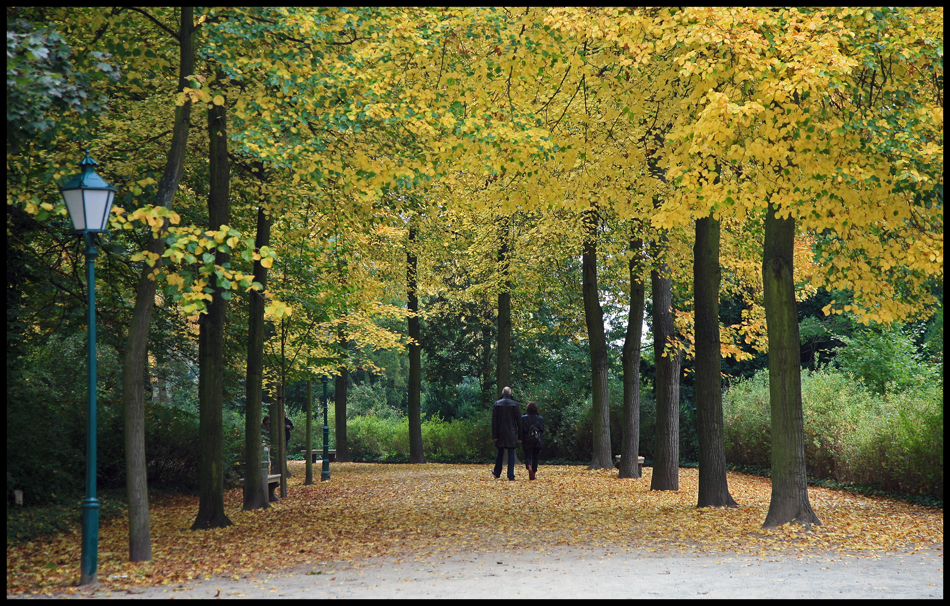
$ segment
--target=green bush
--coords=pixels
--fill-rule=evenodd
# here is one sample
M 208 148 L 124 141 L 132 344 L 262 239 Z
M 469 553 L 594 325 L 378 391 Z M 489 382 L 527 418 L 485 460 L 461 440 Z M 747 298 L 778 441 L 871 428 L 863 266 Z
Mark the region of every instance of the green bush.
M 351 459 L 355 461 L 409 462 L 408 418 L 388 419 L 370 416 L 359 416 L 347 421 L 347 433 L 348 445 Z
M 841 479 L 853 483 L 878 486 L 890 491 L 943 497 L 943 381 L 934 380 L 900 392 L 889 390 L 875 414 L 857 425 L 853 434 L 845 446 L 844 459 L 848 465 L 841 471 Z
M 911 387 L 925 371 L 922 355 L 918 354 L 914 341 L 916 335 L 899 323 L 882 326 L 863 327 L 856 330 L 852 336 L 840 335 L 835 336 L 846 344 L 836 349 L 835 362 L 843 372 L 852 374 L 865 383 L 870 390 L 879 395 L 883 395 L 888 383 L 892 383 L 899 389 Z
M 802 371 L 802 390 L 807 472 L 811 476 L 876 487 L 890 491 L 943 497 L 943 386 L 939 376 L 921 376 L 915 384 L 900 391 L 889 387 L 883 397 L 873 393 L 851 374 L 845 374 L 829 368 L 821 368 L 814 372 Z M 770 423 L 768 370 L 757 373 L 752 379 L 731 385 L 724 400 L 726 459 L 731 463 L 770 468 Z
M 483 413 L 480 417 L 447 421 L 436 415 L 422 422 L 423 451 L 429 462 L 479 462 L 494 457 L 495 452 L 490 435 L 490 415 Z M 390 462 L 409 462 L 408 417 L 388 418 L 368 416 L 358 416 L 348 420 L 347 433 L 351 458 L 355 461 Z
M 723 398 L 724 420 L 724 437 L 727 460 L 731 463 L 770 467 L 771 447 L 768 374 L 766 370 L 755 374 L 751 379 L 739 381 L 731 385 Z
M 346 411 L 348 420 L 358 416 L 373 416 L 390 419 L 396 419 L 403 415 L 401 411 L 389 404 L 387 390 L 382 383 L 375 384 L 365 383 L 350 386 L 347 392 L 347 404 Z
M 490 414 L 484 413 L 478 417 L 446 421 L 436 415 L 423 422 L 422 427 L 423 449 L 427 460 L 433 462 L 475 463 L 494 457 L 495 451 L 491 437 Z

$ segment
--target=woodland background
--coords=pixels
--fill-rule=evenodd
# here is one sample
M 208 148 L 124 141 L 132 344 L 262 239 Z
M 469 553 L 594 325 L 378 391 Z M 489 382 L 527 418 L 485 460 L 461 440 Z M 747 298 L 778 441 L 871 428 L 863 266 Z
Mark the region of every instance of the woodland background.
M 130 508 L 147 491 L 213 493 L 238 482 L 253 426 L 281 400 L 295 427 L 287 453 L 305 447 L 309 392 L 313 447 L 320 447 L 322 376 L 329 380 L 331 443 L 345 461 L 486 463 L 494 453 L 489 434 L 490 405 L 506 383 L 520 402 L 537 401 L 548 426 L 542 462 L 586 462 L 621 452 L 629 432 L 624 362 L 638 346 L 636 451 L 654 465 L 658 422 L 673 429 L 678 446 L 673 467 L 698 463 L 694 247 L 703 219 L 716 223 L 721 369 L 722 447 L 729 465 L 771 467 L 769 351 L 762 266 L 767 218 L 793 219 L 795 316 L 808 475 L 943 500 L 943 12 L 938 9 L 545 9 L 281 8 L 227 9 L 9 7 L 7 14 L 7 501 L 23 489 L 28 507 L 74 506 L 83 490 L 86 391 L 84 260 L 57 190 L 88 148 L 104 178 L 118 188 L 111 235 L 103 238 L 97 266 L 99 479 L 105 510 Z M 675 389 L 657 397 L 657 367 L 674 358 Z M 218 330 L 217 354 L 201 358 L 201 331 Z M 224 464 L 203 487 L 208 456 Z M 220 387 L 202 395 L 201 377 L 218 376 Z M 670 305 L 653 308 L 662 287 Z M 639 287 L 642 322 L 632 312 Z

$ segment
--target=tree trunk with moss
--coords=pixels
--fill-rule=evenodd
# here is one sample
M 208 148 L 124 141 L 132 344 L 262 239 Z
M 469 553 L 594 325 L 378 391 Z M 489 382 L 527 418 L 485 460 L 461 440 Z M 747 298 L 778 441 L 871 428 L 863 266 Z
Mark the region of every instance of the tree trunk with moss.
M 337 339 L 338 346 L 343 353 L 343 363 L 338 366 L 339 373 L 334 380 L 334 407 L 335 411 L 334 432 L 334 446 L 336 450 L 336 460 L 340 462 L 351 462 L 348 443 L 347 426 L 348 387 L 349 380 L 347 363 L 349 355 L 349 341 L 342 327 L 338 332 Z
M 661 262 L 658 268 L 651 271 L 653 302 L 654 353 L 656 370 L 655 387 L 656 409 L 656 428 L 654 464 L 650 490 L 678 490 L 679 438 L 679 390 L 683 351 L 677 346 L 672 307 L 672 284 L 669 274 L 669 268 L 665 262 Z M 661 243 L 665 245 L 666 237 L 662 236 Z
M 632 255 L 628 265 L 630 287 L 628 321 L 622 352 L 623 408 L 623 427 L 621 445 L 621 457 L 618 478 L 641 478 L 638 462 L 640 435 L 640 392 L 639 373 L 643 318 L 645 306 L 645 286 L 642 280 L 642 241 L 636 237 L 631 237 L 629 249 Z
M 245 450 L 245 480 L 243 496 L 243 510 L 251 510 L 269 507 L 267 486 L 262 474 L 258 470 L 262 469 L 262 437 L 261 422 L 262 416 L 265 321 L 264 316 L 266 302 L 262 291 L 251 291 L 249 295 L 248 312 L 248 347 L 246 369 Z M 269 246 L 271 221 L 262 207 L 258 207 L 258 213 L 255 246 L 257 250 L 264 246 Z M 254 262 L 254 280 L 266 289 L 268 269 L 259 260 Z
M 416 229 L 410 219 L 408 238 L 407 259 L 407 283 L 408 309 L 410 313 L 408 320 L 408 330 L 410 339 L 409 350 L 408 403 L 410 463 L 426 463 L 422 441 L 421 420 L 421 334 L 418 314 L 417 279 L 417 258 L 415 252 Z
M 199 511 L 191 530 L 226 527 L 233 524 L 224 511 L 223 433 L 224 355 L 225 320 L 227 302 L 222 296 L 222 289 L 217 283 L 216 277 L 212 276 L 210 285 L 213 291 L 206 313 L 200 316 L 198 347 L 199 373 L 199 430 L 200 438 L 199 491 Z M 208 197 L 209 225 L 213 230 L 229 223 L 229 182 L 230 172 L 227 151 L 226 104 L 210 105 L 208 111 L 210 188 Z M 228 262 L 230 255 L 216 250 L 215 263 L 222 266 Z M 218 79 L 224 81 L 224 74 L 218 71 Z
M 795 218 L 778 218 L 776 207 L 770 203 L 765 220 L 765 237 L 762 269 L 763 275 L 764 299 L 769 347 L 768 359 L 771 420 L 771 476 L 772 490 L 769 508 L 763 527 L 773 528 L 790 522 L 820 525 L 820 521 L 810 506 L 807 489 L 804 426 L 801 390 L 800 337 L 794 287 L 794 269 L 793 262 L 795 227 Z
M 148 335 L 158 282 L 149 276 L 160 269 L 165 245 L 164 237 L 150 238 L 146 251 L 159 256 L 154 267 L 144 266 L 140 274 L 123 360 L 122 378 L 129 532 L 129 561 L 150 561 L 151 554 L 145 435 L 145 414 L 144 393 L 146 381 Z M 190 125 L 191 103 L 189 99 L 176 109 L 171 142 L 162 179 L 159 183 L 155 204 L 171 209 L 184 168 Z M 180 61 L 178 91 L 182 91 L 188 84 L 186 77 L 194 72 L 194 40 L 193 7 L 183 7 L 180 12 L 181 18 L 179 34 Z
M 696 220 L 694 251 L 695 331 L 697 432 L 699 452 L 699 470 L 698 507 L 736 507 L 737 503 L 729 493 L 726 469 L 724 429 L 721 382 L 721 346 L 719 326 L 719 293 L 721 274 L 719 262 L 720 254 L 720 222 L 711 216 Z
M 597 261 L 597 232 L 599 224 L 599 214 L 595 209 L 584 212 L 583 219 L 585 235 L 582 259 L 582 289 L 589 346 L 592 393 L 593 449 L 591 462 L 588 469 L 613 469 L 611 446 L 609 416 L 608 372 L 609 360 L 603 317 L 603 310 L 599 302 L 596 265 Z

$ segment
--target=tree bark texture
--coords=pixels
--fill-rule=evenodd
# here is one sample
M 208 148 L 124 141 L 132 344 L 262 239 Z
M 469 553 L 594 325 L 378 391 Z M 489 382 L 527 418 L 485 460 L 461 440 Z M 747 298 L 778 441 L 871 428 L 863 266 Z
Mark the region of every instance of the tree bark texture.
M 408 403 L 410 463 L 426 463 L 423 448 L 421 425 L 421 334 L 418 313 L 419 308 L 417 294 L 417 258 L 415 252 L 416 228 L 410 219 L 408 236 L 407 259 L 407 290 L 409 315 L 408 322 L 408 331 L 410 339 L 409 350 Z
M 277 385 L 277 401 L 279 436 L 278 459 L 280 462 L 281 475 L 279 483 L 280 498 L 287 498 L 287 481 L 290 476 L 289 470 L 287 466 L 287 448 L 286 433 L 284 429 L 285 422 L 285 400 L 284 402 L 285 388 L 284 379 L 282 375 L 281 383 Z
M 791 217 L 782 219 L 777 216 L 777 208 L 770 202 L 765 221 L 765 238 L 762 271 L 769 352 L 768 356 L 772 451 L 771 458 L 772 490 L 769 509 L 763 527 L 773 528 L 789 522 L 820 525 L 820 521 L 810 506 L 807 490 L 800 362 L 800 338 L 794 288 L 793 254 L 794 250 L 795 220 Z
M 223 493 L 223 404 L 224 382 L 224 348 L 226 300 L 222 296 L 215 276 L 211 277 L 212 298 L 207 307 L 207 313 L 201 315 L 199 321 L 199 431 L 201 438 L 199 476 L 199 511 L 191 530 L 225 527 L 233 524 L 225 513 Z M 226 109 L 225 105 L 211 105 L 208 110 L 210 187 L 208 201 L 210 228 L 216 230 L 222 225 L 229 224 L 229 163 L 227 151 Z M 230 255 L 216 250 L 214 263 L 221 265 L 227 263 Z M 219 79 L 224 80 L 224 75 L 219 71 Z
M 496 367 L 496 384 L 497 398 L 501 398 L 501 391 L 506 386 L 510 386 L 511 376 L 511 335 L 512 325 L 511 321 L 510 266 L 510 218 L 506 216 L 499 218 L 499 231 L 498 266 L 501 279 L 501 284 L 498 294 L 498 318 L 497 322 L 498 340 Z
M 279 459 L 279 447 L 283 434 L 283 429 L 278 421 L 279 413 L 278 399 L 274 396 L 274 392 L 270 392 L 271 401 L 268 407 L 268 415 L 271 419 L 270 428 L 270 474 L 282 474 L 282 468 Z
M 494 395 L 497 390 L 492 388 L 495 384 L 492 379 L 493 344 L 495 341 L 492 331 L 492 311 L 490 305 L 486 305 L 483 318 L 482 340 L 483 344 L 481 366 L 481 386 L 482 402 L 489 406 L 498 396 Z
M 129 561 L 146 561 L 151 559 L 150 528 L 147 482 L 147 466 L 145 448 L 145 414 L 144 395 L 146 380 L 148 335 L 158 281 L 148 278 L 152 273 L 160 269 L 165 248 L 164 238 L 152 238 L 147 245 L 147 251 L 159 256 L 155 267 L 143 266 L 137 286 L 135 305 L 130 322 L 122 373 L 127 489 L 129 509 Z M 176 109 L 172 138 L 163 175 L 158 187 L 156 205 L 171 208 L 182 175 L 186 156 L 190 122 L 191 102 L 187 101 Z M 187 84 L 186 76 L 194 73 L 193 18 L 193 7 L 182 7 L 180 14 L 180 58 L 178 91 L 182 91 Z
M 596 210 L 584 212 L 583 218 L 585 233 L 582 261 L 582 288 L 590 355 L 592 390 L 593 448 L 591 463 L 587 469 L 613 469 L 610 433 L 608 379 L 608 352 L 603 319 L 603 311 L 599 302 L 597 278 L 597 235 L 599 216 Z
M 650 490 L 678 490 L 679 436 L 679 389 L 683 353 L 681 349 L 670 344 L 676 338 L 672 308 L 672 285 L 667 264 L 661 262 L 658 268 L 651 271 L 651 282 L 653 297 L 653 316 L 654 350 L 656 369 L 655 389 L 656 405 L 656 432 L 654 465 Z M 661 241 L 665 243 L 665 235 Z
M 312 392 L 312 379 L 307 378 L 307 386 L 305 412 L 306 416 L 305 427 L 305 471 L 305 478 L 304 485 L 309 485 L 313 484 L 312 457 L 312 423 L 313 419 Z
M 243 510 L 251 510 L 270 507 L 268 500 L 267 486 L 261 473 L 256 470 L 262 469 L 262 432 L 261 428 L 262 410 L 264 355 L 265 326 L 264 313 L 266 304 L 262 291 L 250 291 L 249 296 L 248 327 L 248 347 L 246 371 L 245 448 L 246 456 L 245 482 L 243 496 Z M 257 230 L 255 244 L 257 251 L 263 246 L 269 246 L 271 221 L 263 207 L 258 207 Z M 260 261 L 255 261 L 253 268 L 254 281 L 258 282 L 266 290 L 268 269 L 262 265 Z
M 642 280 L 642 241 L 638 238 L 631 238 L 629 248 L 633 256 L 629 261 L 629 276 L 630 288 L 628 318 L 628 323 L 622 351 L 623 403 L 623 427 L 621 445 L 621 457 L 618 478 L 641 478 L 637 461 L 639 454 L 640 424 L 640 386 L 639 379 L 640 353 L 645 302 L 645 286 Z
M 699 472 L 698 507 L 734 507 L 739 506 L 729 493 L 726 470 L 721 381 L 721 355 L 719 321 L 719 291 L 721 279 L 720 259 L 720 222 L 711 216 L 696 220 L 694 250 L 695 332 L 697 430 L 699 453 Z
M 334 379 L 335 432 L 336 461 L 347 462 L 351 461 L 348 449 L 347 426 L 348 381 L 348 368 L 343 364 L 339 369 L 339 373 Z M 341 344 L 346 348 L 347 341 L 341 331 Z

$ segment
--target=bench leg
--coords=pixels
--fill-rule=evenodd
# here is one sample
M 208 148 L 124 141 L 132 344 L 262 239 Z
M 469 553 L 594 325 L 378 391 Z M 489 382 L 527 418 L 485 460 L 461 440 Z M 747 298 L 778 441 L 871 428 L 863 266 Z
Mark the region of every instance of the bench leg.
M 269 502 L 274 502 L 279 501 L 279 497 L 277 496 L 276 491 L 280 483 L 268 483 L 268 490 Z

